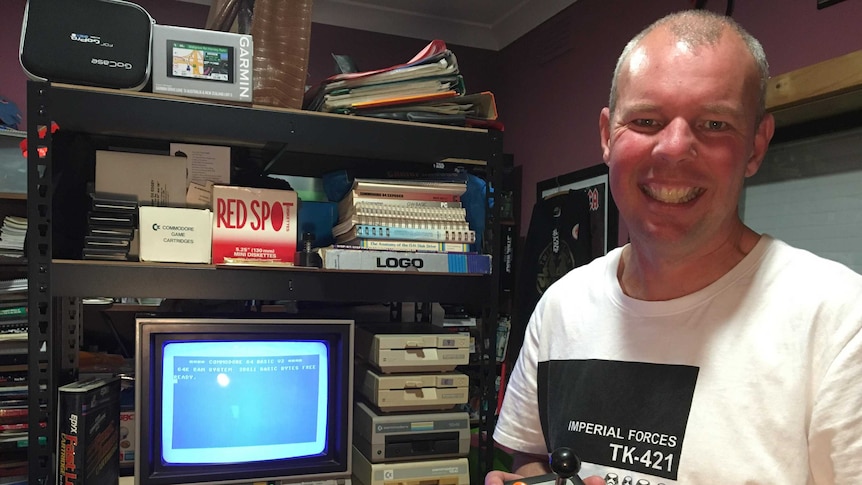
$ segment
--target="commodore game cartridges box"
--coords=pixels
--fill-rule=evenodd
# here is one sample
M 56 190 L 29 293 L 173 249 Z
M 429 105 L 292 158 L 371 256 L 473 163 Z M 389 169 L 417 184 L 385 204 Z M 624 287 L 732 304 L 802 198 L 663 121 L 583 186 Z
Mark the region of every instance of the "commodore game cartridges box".
M 213 205 L 212 264 L 239 263 L 293 263 L 297 246 L 297 196 L 295 191 L 286 190 L 217 185 L 213 187 Z
M 140 223 L 139 236 L 140 243 L 139 256 L 141 261 L 200 263 L 210 263 L 212 225 L 212 212 L 207 209 L 141 206 L 139 210 L 139 219 Z

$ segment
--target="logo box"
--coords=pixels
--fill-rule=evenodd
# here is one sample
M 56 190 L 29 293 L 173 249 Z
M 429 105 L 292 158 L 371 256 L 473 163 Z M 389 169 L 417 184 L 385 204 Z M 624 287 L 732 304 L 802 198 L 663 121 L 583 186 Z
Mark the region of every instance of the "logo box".
M 235 263 L 294 263 L 297 244 L 297 195 L 295 191 L 286 190 L 217 185 L 213 187 L 212 264 Z

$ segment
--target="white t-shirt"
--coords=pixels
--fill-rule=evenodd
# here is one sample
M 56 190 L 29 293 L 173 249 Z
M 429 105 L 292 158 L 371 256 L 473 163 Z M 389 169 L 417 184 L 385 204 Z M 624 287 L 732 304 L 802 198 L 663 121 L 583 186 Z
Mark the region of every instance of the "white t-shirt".
M 731 271 L 701 291 L 670 301 L 641 301 L 623 294 L 616 275 L 622 248 L 570 272 L 546 291 L 530 319 L 521 353 L 509 381 L 494 438 L 499 444 L 524 453 L 542 454 L 561 446 L 570 447 L 584 462 L 580 476 L 600 475 L 611 483 L 654 484 L 852 484 L 862 478 L 862 276 L 847 268 L 764 235 L 754 249 Z

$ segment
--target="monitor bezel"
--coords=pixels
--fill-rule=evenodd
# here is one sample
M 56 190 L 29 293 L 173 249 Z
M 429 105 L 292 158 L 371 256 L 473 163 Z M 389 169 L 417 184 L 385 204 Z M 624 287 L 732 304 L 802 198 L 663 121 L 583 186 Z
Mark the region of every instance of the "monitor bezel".
M 353 352 L 353 320 L 307 319 L 284 317 L 240 317 L 236 316 L 214 317 L 136 317 L 136 373 L 135 388 L 136 434 L 135 485 L 182 485 L 202 483 L 212 484 L 278 480 L 284 483 L 349 478 L 352 472 Z M 182 337 L 199 340 L 228 335 L 251 340 L 256 336 L 271 336 L 275 334 L 289 335 L 293 337 L 336 339 L 339 349 L 330 370 L 334 379 L 336 406 L 334 413 L 347 417 L 344 427 L 330 437 L 332 449 L 326 456 L 267 462 L 252 462 L 244 464 L 162 466 L 151 455 L 159 450 L 153 441 L 158 436 L 151 431 L 158 427 L 151 411 L 156 406 L 153 388 L 159 384 L 153 373 L 156 365 L 153 342 Z

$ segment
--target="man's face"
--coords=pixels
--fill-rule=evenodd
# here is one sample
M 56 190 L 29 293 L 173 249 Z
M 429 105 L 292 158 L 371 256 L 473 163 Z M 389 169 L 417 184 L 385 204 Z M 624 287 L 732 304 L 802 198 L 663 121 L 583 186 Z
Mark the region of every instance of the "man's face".
M 603 110 L 600 120 L 604 161 L 609 165 L 611 190 L 617 205 L 629 229 L 632 240 L 692 249 L 721 243 L 742 226 L 737 214 L 737 206 L 744 178 L 756 173 L 771 138 L 773 122 L 769 115 L 757 126 L 756 121 L 759 86 L 754 62 L 740 40 L 726 32 L 718 45 L 706 45 L 693 50 L 687 45 L 676 41 L 665 29 L 660 28 L 648 35 L 631 54 L 618 79 L 618 101 L 614 113 Z

